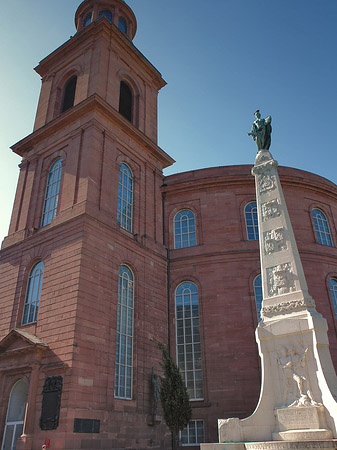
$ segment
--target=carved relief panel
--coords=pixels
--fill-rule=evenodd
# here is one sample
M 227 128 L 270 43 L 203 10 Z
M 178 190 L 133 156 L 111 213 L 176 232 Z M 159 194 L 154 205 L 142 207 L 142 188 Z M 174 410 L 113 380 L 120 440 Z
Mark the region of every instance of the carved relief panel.
M 282 227 L 276 229 L 268 231 L 264 233 L 264 244 L 265 254 L 272 254 L 287 249 L 286 235 L 285 231 L 286 230 Z
M 280 206 L 277 199 L 273 199 L 262 204 L 262 217 L 263 221 L 267 221 L 273 218 L 278 217 L 281 215 Z
M 267 275 L 268 295 L 271 296 L 279 295 L 295 291 L 294 275 L 292 271 L 292 266 L 290 262 L 288 263 L 280 264 L 276 266 L 267 269 Z

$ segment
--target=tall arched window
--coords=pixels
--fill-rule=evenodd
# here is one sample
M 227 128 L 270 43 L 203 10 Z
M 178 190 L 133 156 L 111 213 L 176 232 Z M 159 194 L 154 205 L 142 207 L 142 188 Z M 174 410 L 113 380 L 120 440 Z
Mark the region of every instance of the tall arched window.
M 117 221 L 120 225 L 123 228 L 132 233 L 133 200 L 133 179 L 132 172 L 126 164 L 122 163 L 121 162 L 119 176 L 118 199 Z
M 262 286 L 262 279 L 260 274 L 255 277 L 253 284 L 254 286 L 254 291 L 256 307 L 258 320 L 259 322 L 261 319 L 261 313 L 263 297 Z
M 64 112 L 71 108 L 74 104 L 75 96 L 77 81 L 77 76 L 72 76 L 74 77 L 70 78 L 65 86 L 64 91 L 63 103 L 62 104 L 61 112 Z
M 132 399 L 132 394 L 133 359 L 133 324 L 134 302 L 134 278 L 130 269 L 125 265 L 121 265 L 119 271 L 118 294 L 117 319 L 116 353 L 115 368 L 115 397 L 127 399 Z
M 47 180 L 42 217 L 41 226 L 44 226 L 50 224 L 52 220 L 56 215 L 58 203 L 59 194 L 61 177 L 62 173 L 62 159 L 60 158 L 53 163 L 49 171 Z
M 194 213 L 190 210 L 181 210 L 175 215 L 174 220 L 174 248 L 176 249 L 194 246 L 196 245 L 196 238 L 195 217 Z
M 132 117 L 133 99 L 133 95 L 131 89 L 128 85 L 128 84 L 121 80 L 120 87 L 119 109 L 119 113 L 125 117 L 125 118 L 131 122 L 132 122 Z
M 127 32 L 127 24 L 125 20 L 121 17 L 119 17 L 118 26 L 119 30 L 120 30 L 124 33 L 126 34 Z
M 107 10 L 103 10 L 99 12 L 99 18 L 104 17 L 111 23 L 112 23 L 112 15 L 111 11 Z
M 203 398 L 203 385 L 202 366 L 201 347 L 200 330 L 199 313 L 198 290 L 197 286 L 191 282 L 184 282 L 177 287 L 175 294 L 176 320 L 176 334 L 177 356 L 177 363 L 187 388 L 190 399 L 195 400 Z
M 328 221 L 326 216 L 321 210 L 317 209 L 313 209 L 312 212 L 317 239 L 318 243 L 322 245 L 331 246 L 333 246 L 332 238 L 331 235 Z
M 257 207 L 256 202 L 251 202 L 246 205 L 244 210 L 247 234 L 247 239 L 250 240 L 258 240 L 259 238 L 258 220 Z
M 336 316 L 337 316 L 337 279 L 335 278 L 331 278 L 329 281 L 330 292 Z
M 32 323 L 37 321 L 38 312 L 42 281 L 43 275 L 44 265 L 43 260 L 34 265 L 29 274 L 25 299 L 25 301 L 22 321 L 22 325 Z
M 10 394 L 9 402 L 7 412 L 6 421 L 3 440 L 1 450 L 14 450 L 16 446 L 17 439 L 22 435 L 23 429 L 26 405 L 27 400 L 28 388 L 27 383 L 23 380 L 19 380 L 14 386 Z

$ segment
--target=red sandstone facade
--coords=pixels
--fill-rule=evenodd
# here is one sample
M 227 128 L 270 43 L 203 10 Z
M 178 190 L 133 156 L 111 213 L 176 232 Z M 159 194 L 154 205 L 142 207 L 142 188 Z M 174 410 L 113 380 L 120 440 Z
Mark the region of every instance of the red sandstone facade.
M 27 408 L 23 420 L 23 432 L 16 445 L 17 449 L 38 450 L 45 441 L 54 449 L 125 449 L 170 448 L 170 436 L 160 416 L 153 417 L 152 367 L 159 371 L 160 355 L 152 341 L 153 337 L 170 345 L 171 353 L 176 354 L 176 327 L 179 322 L 175 310 L 177 288 L 184 282 L 191 282 L 198 288 L 202 382 L 202 397 L 192 401 L 193 421 L 202 422 L 205 442 L 217 441 L 217 419 L 232 416 L 245 417 L 253 411 L 258 400 L 260 381 L 259 359 L 254 334 L 257 322 L 253 281 L 259 271 L 258 241 L 247 239 L 244 207 L 255 198 L 254 183 L 249 166 L 217 167 L 163 177 L 162 171 L 174 161 L 157 146 L 157 93 L 165 84 L 160 74 L 132 44 L 137 21 L 128 6 L 120 0 L 85 0 L 76 13 L 77 34 L 42 61 L 36 69 L 42 78 L 42 89 L 33 133 L 12 147 L 23 158 L 9 233 L 2 244 L 0 290 L 1 307 L 0 326 L 0 433 L 2 441 L 8 426 L 8 407 L 12 390 L 21 379 L 27 387 Z M 328 280 L 337 276 L 337 186 L 323 178 L 303 171 L 280 167 L 280 177 L 311 294 L 316 301 L 317 309 L 328 320 L 331 354 L 337 366 L 337 323 Z M 116 394 L 115 368 L 119 313 L 119 271 L 123 265 L 133 274 L 134 306 L 133 310 L 132 391 L 130 399 Z M 57 428 L 41 429 L 45 380 L 63 379 Z M 23 323 L 29 278 L 38 261 L 45 263 L 37 319 Z M 186 209 L 194 212 L 197 240 L 191 247 L 174 248 L 174 220 L 178 212 Z M 48 224 L 41 226 L 50 171 L 55 161 L 63 161 L 55 216 Z M 125 212 L 118 209 L 121 164 L 132 172 L 132 224 L 130 229 L 121 219 Z M 318 244 L 312 217 L 315 208 L 325 212 L 330 228 L 333 246 Z M 100 430 L 75 430 L 75 419 L 94 421 Z M 71 106 L 63 111 L 70 80 L 77 78 Z M 122 83 L 128 86 L 133 101 L 121 107 Z

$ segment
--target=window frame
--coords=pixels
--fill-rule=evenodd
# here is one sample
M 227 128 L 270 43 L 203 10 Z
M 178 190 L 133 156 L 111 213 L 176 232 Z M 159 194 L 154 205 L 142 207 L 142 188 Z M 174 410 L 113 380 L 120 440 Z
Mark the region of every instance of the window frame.
M 127 21 L 126 20 L 123 16 L 119 16 L 118 19 L 118 29 L 126 35 L 127 35 L 128 27 Z M 121 22 L 123 22 L 124 26 L 125 26 L 125 30 L 121 28 Z
M 262 319 L 261 311 L 262 309 L 263 295 L 262 278 L 262 274 L 258 274 L 254 277 L 253 282 L 253 287 L 255 304 L 257 316 L 258 324 Z M 258 294 L 261 298 L 261 302 L 258 301 L 257 297 L 257 292 L 258 288 L 260 290 L 260 294 Z M 258 305 L 259 303 L 261 307 L 259 311 L 258 306 Z M 260 283 L 257 285 L 258 281 Z
M 113 14 L 111 10 L 107 9 L 102 9 L 104 10 L 100 10 L 98 14 L 98 19 L 101 19 L 103 17 L 107 19 L 110 24 L 114 23 L 113 22 Z M 109 13 L 109 17 L 111 14 L 111 19 L 108 18 L 106 14 L 103 13 Z
M 93 15 L 92 11 L 87 14 L 86 15 L 83 20 L 83 28 L 85 28 L 91 24 L 92 22 L 92 13 Z M 88 18 L 90 18 L 90 22 L 88 24 L 87 22 Z
M 117 203 L 117 223 L 125 230 L 131 233 L 133 232 L 133 224 L 134 202 L 134 176 L 132 171 L 130 167 L 125 162 L 121 162 L 119 168 L 118 184 Z M 124 183 L 124 178 L 123 174 L 127 176 L 127 183 L 125 186 L 121 181 L 121 176 Z M 128 211 L 129 207 L 130 214 L 123 212 L 123 210 Z M 131 190 L 129 187 L 129 180 L 131 180 Z M 123 196 L 126 190 L 126 200 Z M 128 201 L 130 197 L 130 202 Z
M 116 335 L 115 373 L 114 374 L 114 398 L 126 400 L 132 400 L 133 396 L 133 376 L 134 342 L 134 319 L 135 303 L 134 299 L 135 285 L 135 277 L 133 272 L 127 264 L 121 264 L 118 273 L 118 289 L 117 312 Z M 125 355 L 124 359 L 125 363 L 121 364 L 122 358 L 122 354 L 121 350 L 122 346 L 122 340 L 121 338 L 123 329 L 125 329 Z M 123 304 L 123 284 L 124 280 L 127 280 L 126 304 Z M 132 322 L 131 327 L 131 334 L 127 334 L 129 323 L 129 311 L 131 311 L 131 318 Z M 132 307 L 129 306 L 130 284 L 132 282 Z M 130 369 L 130 383 L 128 386 L 127 382 L 126 369 Z M 120 383 L 123 378 L 121 375 L 121 368 L 124 367 L 124 384 Z M 131 345 L 131 352 L 128 352 L 128 338 L 130 339 Z M 123 277 L 126 272 L 130 278 Z M 125 319 L 125 326 L 122 322 L 123 316 Z M 124 395 L 120 394 L 124 388 Z M 127 311 L 123 313 L 122 307 Z M 126 363 L 131 360 L 131 364 Z
M 248 241 L 259 241 L 259 236 L 258 217 L 257 202 L 255 201 L 251 201 L 247 203 L 246 204 L 244 208 L 244 214 L 246 230 L 246 236 Z M 248 224 L 248 218 L 251 218 L 252 225 Z M 255 205 L 255 207 L 251 208 L 251 210 L 247 210 L 251 205 Z M 250 230 L 251 228 L 252 232 L 250 234 Z M 255 208 L 255 211 L 252 210 Z
M 7 407 L 6 415 L 3 433 L 2 437 L 1 450 L 3 450 L 5 443 L 6 432 L 8 426 L 13 426 L 14 428 L 11 440 L 11 448 L 16 448 L 16 443 L 19 438 L 22 434 L 22 433 L 17 438 L 14 443 L 14 439 L 16 435 L 16 431 L 18 426 L 22 426 L 22 432 L 23 432 L 24 428 L 25 418 L 25 414 L 23 414 L 23 420 L 8 421 L 8 417 L 9 415 L 12 398 L 14 391 L 18 384 L 21 383 L 25 384 L 26 390 L 26 396 L 24 404 L 27 405 L 28 395 L 28 386 L 26 381 L 22 378 L 14 383 L 11 389 L 8 400 Z M 24 410 L 26 409 L 26 405 L 24 408 Z
M 173 241 L 174 249 L 179 249 L 193 247 L 197 246 L 197 234 L 196 219 L 196 215 L 193 210 L 189 208 L 180 209 L 173 217 Z M 183 234 L 182 225 L 182 218 L 187 216 L 187 212 L 192 214 L 193 217 L 187 217 L 187 232 Z M 183 236 L 187 236 L 187 245 L 183 245 Z M 180 234 L 176 233 L 176 226 L 178 225 L 180 229 Z M 190 227 L 192 222 L 193 222 L 194 231 L 190 231 Z M 180 214 L 181 218 L 177 219 Z M 177 246 L 178 243 L 181 246 Z M 179 238 L 179 243 L 177 242 Z M 181 214 L 185 213 L 185 215 Z M 194 241 L 191 240 L 194 239 Z
M 205 442 L 205 424 L 203 419 L 191 419 L 187 425 L 183 430 L 179 432 L 179 440 L 182 446 L 197 446 Z M 188 439 L 189 441 L 190 433 L 189 428 L 192 422 L 195 426 L 195 430 L 196 442 L 183 442 L 183 434 L 186 429 Z M 198 440 L 198 436 L 197 425 L 198 421 L 202 423 L 203 437 L 202 435 L 203 440 L 199 442 Z
M 62 101 L 61 105 L 60 114 L 61 114 L 67 111 L 72 108 L 75 104 L 77 86 L 78 78 L 77 74 L 73 74 L 73 75 L 69 77 L 65 83 L 63 88 Z M 67 90 L 71 84 L 75 79 L 75 84 L 72 91 L 71 92 L 67 92 Z M 66 103 L 66 99 L 69 104 L 68 106 Z M 70 97 L 71 101 L 68 101 Z
M 42 286 L 44 271 L 44 264 L 43 260 L 38 260 L 30 269 L 26 285 L 25 297 L 22 316 L 21 325 L 28 325 L 37 322 L 39 307 L 40 300 L 41 296 Z M 32 301 L 31 299 L 34 293 L 35 285 L 36 278 L 38 278 L 38 285 L 36 294 L 34 299 Z M 31 315 L 31 305 L 34 304 L 33 308 L 33 320 L 29 320 Z M 38 269 L 40 273 L 35 273 Z
M 63 158 L 59 157 L 52 163 L 50 167 L 48 172 L 43 203 L 41 222 L 41 227 L 49 225 L 56 216 L 58 210 L 60 193 L 61 189 L 61 184 L 63 169 Z M 48 203 L 53 204 L 53 208 L 46 210 Z M 53 193 L 54 185 L 57 185 L 57 187 Z M 55 179 L 54 175 L 57 171 L 57 178 Z M 52 215 L 49 217 L 50 213 Z M 48 218 L 45 220 L 46 216 Z
M 337 319 L 337 277 L 335 276 L 329 276 L 328 281 L 328 283 L 329 293 L 336 321 Z M 331 287 L 332 282 L 336 283 L 335 284 L 334 288 Z
M 321 245 L 328 247 L 334 247 L 334 242 L 332 236 L 328 218 L 327 214 L 320 208 L 314 207 L 311 211 L 311 217 L 313 226 L 314 234 L 315 232 L 316 242 Z M 320 230 L 319 227 L 321 223 L 325 224 L 327 229 L 328 230 Z M 322 215 L 318 222 L 316 213 Z M 323 241 L 326 240 L 326 243 Z M 330 243 L 327 242 L 330 241 Z
M 197 285 L 195 282 L 186 280 L 178 284 L 174 292 L 175 316 L 175 328 L 176 350 L 176 361 L 182 375 L 183 380 L 188 390 L 190 401 L 202 401 L 205 399 L 204 384 L 204 378 L 203 357 L 200 320 L 201 321 L 200 311 L 199 290 Z M 178 296 L 183 298 L 182 306 L 186 306 L 186 303 L 183 292 L 185 290 L 190 290 L 189 297 L 189 302 L 191 314 L 191 343 L 186 342 L 186 326 L 185 307 L 182 311 L 182 319 L 179 318 L 178 309 L 177 311 Z M 197 297 L 197 303 L 198 315 L 193 319 L 197 319 L 197 326 L 193 321 L 192 311 L 193 303 L 192 295 Z M 200 350 L 200 368 L 196 368 L 197 359 L 196 354 L 197 352 L 194 347 L 199 344 Z M 192 360 L 187 362 L 186 353 L 187 345 L 191 345 L 191 350 Z M 193 376 L 193 386 L 191 389 L 188 385 L 188 372 L 192 372 Z M 193 331 L 198 325 L 199 341 L 195 341 Z M 183 342 L 179 343 L 178 329 L 181 328 L 183 331 Z M 192 370 L 187 370 L 188 363 L 192 363 Z M 202 390 L 202 396 L 196 396 L 198 390 Z M 195 378 L 197 373 L 201 374 L 200 379 Z M 195 291 L 191 291 L 190 287 L 194 287 Z M 179 348 L 183 348 L 183 352 L 179 352 Z M 193 394 L 191 394 L 191 390 L 193 390 Z M 179 357 L 181 354 L 183 358 Z M 182 290 L 181 294 L 178 293 Z M 182 323 L 182 326 L 178 326 Z

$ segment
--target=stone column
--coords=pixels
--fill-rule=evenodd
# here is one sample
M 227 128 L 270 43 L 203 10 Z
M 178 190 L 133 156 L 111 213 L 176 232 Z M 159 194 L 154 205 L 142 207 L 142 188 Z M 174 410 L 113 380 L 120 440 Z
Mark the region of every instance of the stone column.
M 219 420 L 219 443 L 283 441 L 301 442 L 306 441 L 305 448 L 336 448 L 337 428 L 337 380 L 329 351 L 326 320 L 315 310 L 315 303 L 309 294 L 300 258 L 277 171 L 278 164 L 268 150 L 259 150 L 251 173 L 255 176 L 258 216 L 261 271 L 263 288 L 262 319 L 257 328 L 256 335 L 262 365 L 262 381 L 260 397 L 256 410 L 250 417 L 242 420 L 236 418 Z M 325 446 L 310 445 L 313 442 L 322 441 Z M 212 449 L 207 445 L 200 445 L 203 450 Z M 283 444 L 279 448 L 290 448 Z

